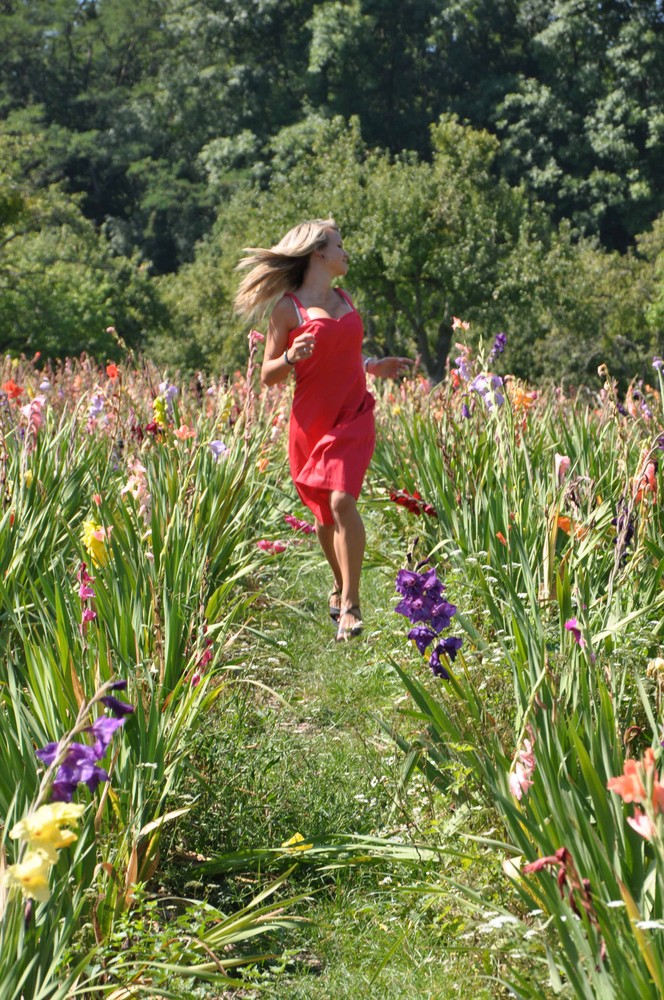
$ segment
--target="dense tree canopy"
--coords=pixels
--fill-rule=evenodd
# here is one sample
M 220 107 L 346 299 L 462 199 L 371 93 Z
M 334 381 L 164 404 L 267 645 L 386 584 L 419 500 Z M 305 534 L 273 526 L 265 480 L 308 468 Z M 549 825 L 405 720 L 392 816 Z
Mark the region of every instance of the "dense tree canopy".
M 165 346 L 174 320 L 173 358 L 181 351 L 178 329 L 191 363 L 213 363 L 212 344 L 225 365 L 240 355 L 238 326 L 229 309 L 235 281 L 230 260 L 242 245 L 277 235 L 315 204 L 338 215 L 352 242 L 357 283 L 376 343 L 412 343 L 430 370 L 440 373 L 448 351 L 450 312 L 465 309 L 485 332 L 519 318 L 519 365 L 535 373 L 548 352 L 542 345 L 589 309 L 588 322 L 601 322 L 601 342 L 611 342 L 615 307 L 596 318 L 583 282 L 618 269 L 645 282 L 649 298 L 640 303 L 618 282 L 633 309 L 631 343 L 658 345 L 661 334 L 661 233 L 664 126 L 664 10 L 659 0 L 445 0 L 192 0 L 5 0 L 0 5 L 0 130 L 7 183 L 0 197 L 3 281 L 0 346 L 16 350 L 23 342 L 62 352 L 98 343 L 90 332 L 128 293 L 128 339 Z M 56 277 L 59 268 L 74 268 L 80 248 L 82 267 L 78 291 L 88 304 L 49 318 L 47 338 L 30 303 L 39 283 L 64 296 L 69 280 Z M 97 278 L 103 270 L 113 277 L 100 305 Z M 203 272 L 214 265 L 215 273 L 193 294 Z M 42 206 L 57 204 L 66 222 Z M 186 315 L 193 325 L 193 339 L 184 333 Z

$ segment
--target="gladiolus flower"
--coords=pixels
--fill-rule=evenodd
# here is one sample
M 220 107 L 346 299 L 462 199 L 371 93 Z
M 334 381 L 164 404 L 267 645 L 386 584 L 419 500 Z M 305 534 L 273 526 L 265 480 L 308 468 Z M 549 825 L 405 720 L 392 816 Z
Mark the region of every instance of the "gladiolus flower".
M 94 565 L 102 566 L 106 565 L 108 558 L 108 551 L 106 546 L 106 542 L 110 536 L 111 528 L 106 529 L 102 526 L 92 521 L 85 521 L 83 524 L 82 541 L 84 547 L 89 554 Z
M 260 332 L 256 330 L 251 330 L 248 336 L 250 350 L 256 348 L 258 344 L 264 341 L 265 339 L 264 335 Z
M 504 546 L 508 546 L 508 542 L 506 538 L 502 532 L 498 531 L 497 533 L 496 531 L 496 537 Z
M 221 440 L 214 440 L 209 443 L 209 447 L 213 455 L 215 463 L 218 459 L 229 451 L 228 446 Z
M 78 835 L 66 827 L 78 820 L 85 810 L 85 805 L 56 802 L 44 805 L 15 824 L 10 833 L 12 839 L 20 839 L 27 843 L 30 851 L 38 851 L 53 864 L 58 863 L 58 850 L 76 841 Z
M 191 438 L 196 437 L 196 431 L 192 428 L 185 424 L 182 424 L 178 429 L 174 430 L 174 434 L 179 440 L 183 441 Z
M 557 453 L 554 454 L 554 471 L 555 477 L 559 485 L 562 484 L 569 471 L 571 464 L 571 460 L 568 456 Z
M 8 868 L 4 877 L 5 883 L 11 888 L 20 888 L 24 898 L 45 902 L 50 898 L 50 892 L 48 880 L 50 868 L 48 860 L 40 853 L 31 850 L 24 857 L 23 861 Z
M 453 316 L 452 321 L 452 329 L 455 330 L 460 329 L 466 331 L 470 328 L 470 322 L 463 321 L 457 317 Z
M 271 554 L 277 554 L 283 552 L 287 548 L 287 544 L 282 541 L 272 541 L 264 539 L 256 542 L 258 548 Z
M 576 618 L 571 618 L 565 622 L 565 629 L 572 633 L 575 641 L 579 647 L 584 648 L 586 644 L 586 641 L 582 634 Z
M 651 461 L 646 464 L 644 471 L 634 484 L 634 499 L 635 503 L 640 503 L 646 494 L 650 493 L 654 499 L 656 498 L 657 486 L 656 476 L 657 466 L 655 462 Z
M 315 526 L 290 514 L 284 514 L 284 520 L 293 530 L 301 532 L 305 534 L 310 534 L 315 533 Z
M 1 388 L 7 395 L 11 399 L 17 400 L 20 397 L 24 390 L 13 379 L 9 379 L 8 381 L 2 384 Z
M 113 381 L 119 377 L 120 371 L 117 365 L 113 363 L 111 363 L 106 366 L 106 372 L 109 379 Z
M 641 836 L 650 841 L 656 832 L 656 827 L 652 820 L 637 806 L 632 817 L 627 817 L 627 823 Z

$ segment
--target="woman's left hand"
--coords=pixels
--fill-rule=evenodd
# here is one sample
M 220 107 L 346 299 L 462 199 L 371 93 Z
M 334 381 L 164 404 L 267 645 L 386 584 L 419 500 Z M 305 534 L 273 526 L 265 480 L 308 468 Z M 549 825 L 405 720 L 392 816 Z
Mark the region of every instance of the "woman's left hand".
M 380 359 L 372 359 L 369 364 L 367 369 L 370 374 L 380 378 L 396 378 L 406 373 L 414 365 L 414 361 L 408 358 L 402 357 L 394 357 L 390 356 Z

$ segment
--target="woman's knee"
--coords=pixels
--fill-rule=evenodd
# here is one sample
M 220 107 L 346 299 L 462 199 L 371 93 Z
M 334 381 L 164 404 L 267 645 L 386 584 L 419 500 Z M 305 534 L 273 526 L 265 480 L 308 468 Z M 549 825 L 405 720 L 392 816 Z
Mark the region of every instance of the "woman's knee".
M 339 491 L 332 491 L 330 494 L 330 506 L 335 522 L 343 519 L 356 510 L 356 502 L 354 497 L 347 493 Z

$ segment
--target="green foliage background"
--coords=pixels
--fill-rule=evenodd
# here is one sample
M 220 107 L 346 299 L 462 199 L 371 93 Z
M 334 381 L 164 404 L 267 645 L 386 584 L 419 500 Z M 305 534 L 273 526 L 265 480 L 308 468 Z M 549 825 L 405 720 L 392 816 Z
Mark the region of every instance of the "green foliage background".
M 353 259 L 347 285 L 363 310 L 373 350 L 417 352 L 430 375 L 442 375 L 450 346 L 452 314 L 472 321 L 474 335 L 509 334 L 508 367 L 520 376 L 588 380 L 602 358 L 622 379 L 648 374 L 651 354 L 663 352 L 663 257 L 664 15 L 659 2 L 503 0 L 213 0 L 182 5 L 172 0 L 36 0 L 29 4 L 7 0 L 0 9 L 0 350 L 62 356 L 87 350 L 104 361 L 122 350 L 104 331 L 113 325 L 127 345 L 146 350 L 163 364 L 228 371 L 244 363 L 246 330 L 233 315 L 234 269 L 242 246 L 269 243 L 309 214 L 333 214 L 341 225 Z

